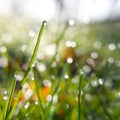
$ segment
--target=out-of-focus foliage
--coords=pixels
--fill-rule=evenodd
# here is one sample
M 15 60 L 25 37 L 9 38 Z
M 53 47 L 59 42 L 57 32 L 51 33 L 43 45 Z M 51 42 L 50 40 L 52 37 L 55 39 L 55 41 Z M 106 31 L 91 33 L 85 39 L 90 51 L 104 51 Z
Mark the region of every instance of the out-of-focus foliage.
M 57 92 L 53 95 L 53 101 L 51 105 L 50 110 L 46 110 L 48 115 L 48 120 L 69 120 L 67 119 L 76 120 L 78 117 L 78 101 L 77 94 L 78 96 L 78 91 L 79 73 L 81 69 L 84 73 L 84 78 L 82 82 L 81 111 L 81 120 L 116 120 L 120 119 L 119 112 L 120 114 L 120 87 L 119 89 L 120 81 L 120 55 L 119 57 L 120 49 L 120 22 L 111 22 L 84 24 L 80 24 L 72 20 L 70 20 L 67 29 L 64 31 L 66 23 L 49 22 L 47 27 L 42 38 L 40 47 L 35 64 L 34 70 L 35 72 L 35 79 L 37 79 L 39 84 L 39 91 L 42 101 L 43 105 L 47 108 L 52 98 L 51 93 L 56 88 L 56 84 L 58 84 L 58 88 Z M 2 115 L 3 105 L 5 104 L 9 94 L 9 90 L 13 79 L 21 80 L 24 74 L 35 45 L 36 39 L 38 33 L 39 27 L 39 23 L 29 22 L 25 21 L 21 21 L 13 18 L 14 19 L 1 19 L 0 22 L 0 115 Z M 27 120 L 34 119 L 36 120 L 41 118 L 40 107 L 37 101 L 37 97 L 35 92 L 34 85 L 33 75 L 30 73 L 28 80 L 27 86 L 23 91 L 24 95 L 21 95 L 19 104 L 14 114 L 14 119 L 16 120 L 23 119 Z M 32 91 L 30 97 L 27 91 L 28 89 Z M 13 102 L 14 104 L 14 97 Z

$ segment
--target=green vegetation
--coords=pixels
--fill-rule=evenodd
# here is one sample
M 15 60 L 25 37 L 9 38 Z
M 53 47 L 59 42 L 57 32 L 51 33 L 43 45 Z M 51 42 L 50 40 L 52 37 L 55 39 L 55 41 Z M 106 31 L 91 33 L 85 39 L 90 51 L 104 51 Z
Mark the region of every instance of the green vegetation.
M 120 114 L 120 101 L 119 103 L 120 95 L 119 81 L 120 79 L 120 55 L 119 57 L 120 49 L 120 33 L 119 35 L 120 27 L 120 22 L 109 22 L 96 24 L 92 24 L 86 25 L 77 23 L 73 24 L 69 21 L 61 24 L 49 22 L 47 27 L 45 22 L 39 24 L 34 22 L 20 21 L 16 19 L 15 20 L 1 19 L 0 22 L 0 120 L 69 120 L 120 120 L 119 112 Z M 40 32 L 38 32 L 41 25 Z

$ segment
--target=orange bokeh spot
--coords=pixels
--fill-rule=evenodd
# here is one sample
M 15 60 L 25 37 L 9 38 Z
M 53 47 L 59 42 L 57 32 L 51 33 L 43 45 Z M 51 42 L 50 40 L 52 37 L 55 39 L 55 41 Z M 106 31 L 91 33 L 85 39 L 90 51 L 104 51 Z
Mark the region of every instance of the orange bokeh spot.
M 49 86 L 45 86 L 40 88 L 39 89 L 39 94 L 41 98 L 42 102 L 46 102 L 47 95 L 48 96 L 51 92 L 51 88 Z M 32 100 L 33 98 L 33 101 L 39 100 L 38 99 L 36 92 L 33 96 Z

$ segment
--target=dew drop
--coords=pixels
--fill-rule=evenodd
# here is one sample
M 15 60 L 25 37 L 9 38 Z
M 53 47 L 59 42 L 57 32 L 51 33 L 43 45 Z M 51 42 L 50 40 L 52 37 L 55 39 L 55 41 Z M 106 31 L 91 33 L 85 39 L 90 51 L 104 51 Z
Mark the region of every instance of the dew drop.
M 26 46 L 25 44 L 21 46 L 21 51 L 24 52 L 26 50 L 27 44 Z
M 22 81 L 23 77 L 23 73 L 19 71 L 15 72 L 14 76 L 17 81 Z
M 38 105 L 38 101 L 35 101 L 35 105 Z
M 73 26 L 75 23 L 76 22 L 72 19 L 70 19 L 68 23 L 69 23 L 70 26 Z
M 103 79 L 99 78 L 99 80 L 98 80 L 100 85 L 103 85 L 103 81 L 104 83 Z
M 69 104 L 66 104 L 66 108 L 69 109 Z
M 112 51 L 116 49 L 116 47 L 114 43 L 112 43 L 108 46 L 111 51 Z
M 30 103 L 28 101 L 24 106 L 25 109 L 28 109 L 30 105 Z
M 95 63 L 93 59 L 92 58 L 88 58 L 87 61 L 88 64 L 94 66 Z
M 94 87 L 97 87 L 98 83 L 96 80 L 92 80 L 94 81 L 91 81 L 91 85 Z
M 3 93 L 5 96 L 7 93 L 6 89 Z
M 78 83 L 79 79 L 78 75 L 77 77 L 76 75 L 73 79 L 72 77 L 72 83 L 74 84 Z
M 9 33 L 5 33 L 1 36 L 3 37 L 1 38 L 3 42 L 8 43 L 10 43 L 12 40 L 12 35 Z
M 30 87 L 28 83 L 25 83 L 23 87 L 22 92 L 23 93 L 26 100 L 30 98 L 33 94 L 34 93 L 32 89 L 30 89 Z
M 17 107 L 14 112 L 14 116 L 18 115 L 19 111 L 19 109 Z
M 99 41 L 95 41 L 93 44 L 94 48 L 99 49 L 102 47 L 102 43 Z
M 37 65 L 37 69 L 42 72 L 43 72 L 47 69 L 46 68 L 45 64 L 41 63 L 38 63 Z
M 53 103 L 56 104 L 57 104 L 58 100 L 58 95 L 54 95 L 53 98 Z
M 73 58 L 67 58 L 67 63 L 71 64 L 72 62 L 73 64 Z
M 115 65 L 119 67 L 120 67 L 120 61 L 118 60 L 116 60 Z
M 33 62 L 32 67 L 35 67 L 35 64 Z
M 88 18 L 84 18 L 83 21 L 84 24 L 89 24 L 90 20 Z
M 56 55 L 55 59 L 58 63 L 60 60 L 60 56 L 58 55 Z
M 54 44 L 56 43 L 44 46 L 43 51 L 46 55 L 53 56 L 55 55 L 57 48 L 56 44 Z
M 26 113 L 26 117 L 30 116 L 29 115 L 29 113 Z
M 109 79 L 107 81 L 106 79 L 105 86 L 111 88 L 113 85 L 113 81 Z
M 114 63 L 115 59 L 114 61 L 114 58 L 110 57 L 109 59 L 108 57 L 108 61 L 110 64 Z
M 91 55 L 92 58 L 94 59 L 98 58 L 98 53 L 94 52 L 92 52 Z
M 5 53 L 7 50 L 8 49 L 4 46 L 2 46 L 1 45 L 0 50 L 1 53 Z
M 85 98 L 88 102 L 89 101 L 93 98 L 92 97 L 88 92 L 85 96 Z
M 44 20 L 43 23 L 44 27 L 45 26 L 47 25 L 47 21 Z
M 35 31 L 31 30 L 29 31 L 29 35 L 32 39 L 35 35 Z
M 79 73 L 80 75 L 84 75 L 83 69 L 82 71 L 80 68 Z
M 65 79 L 68 79 L 69 77 L 66 73 L 64 76 Z
M 48 80 L 44 80 L 43 83 L 44 86 L 48 86 L 51 87 L 51 82 Z
M 46 99 L 47 99 L 48 103 L 49 102 L 52 100 L 52 96 L 50 95 L 48 95 Z
M 57 65 L 55 61 L 53 61 L 51 65 L 52 68 L 53 66 L 53 68 L 57 66 L 55 65 Z
M 87 65 L 86 64 L 83 68 L 83 71 L 88 74 L 91 72 L 91 67 Z
M 8 96 L 3 96 L 3 100 L 5 100 L 5 102 L 8 98 Z
M 77 46 L 75 45 L 77 45 L 75 41 L 68 40 L 67 42 L 66 40 L 66 46 L 69 47 L 73 47 L 73 48 Z
M 7 67 L 8 65 L 8 61 L 6 57 L 1 57 L 0 60 L 0 67 L 3 68 Z

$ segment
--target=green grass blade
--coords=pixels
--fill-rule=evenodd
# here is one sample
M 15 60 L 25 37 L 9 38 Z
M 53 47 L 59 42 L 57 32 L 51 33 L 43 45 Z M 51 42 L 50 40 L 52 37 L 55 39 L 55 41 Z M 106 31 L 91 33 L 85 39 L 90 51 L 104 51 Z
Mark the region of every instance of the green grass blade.
M 35 73 L 36 72 L 32 69 L 34 75 L 35 81 L 36 93 L 37 93 L 38 101 L 40 105 L 41 109 L 42 120 L 44 120 L 44 107 L 43 107 L 41 98 L 39 92 L 39 88 L 37 80 Z
M 11 120 L 13 114 L 16 107 L 18 103 L 19 99 L 20 96 L 22 91 L 20 90 L 18 93 L 17 97 L 13 106 L 10 111 L 9 115 L 8 116 L 8 120 Z
M 9 119 L 11 119 L 15 109 L 18 103 L 20 95 L 22 91 L 21 91 L 23 86 L 27 79 L 27 77 L 29 73 L 32 68 L 32 66 L 35 60 L 38 50 L 41 38 L 44 28 L 46 25 L 47 24 L 46 21 L 43 21 L 42 24 L 42 26 L 41 26 L 37 40 L 37 42 L 32 55 L 31 59 L 29 63 L 28 68 L 21 83 L 20 86 L 18 93 L 17 98 L 11 110 L 9 115 Z
M 42 36 L 42 34 L 44 30 L 44 28 L 46 25 L 47 24 L 46 21 L 43 21 L 42 24 L 42 26 L 41 26 L 37 40 L 37 42 L 32 55 L 31 59 L 29 63 L 28 68 L 25 75 L 21 84 L 21 88 L 23 86 L 26 81 L 26 79 L 30 70 L 31 70 L 33 64 L 36 58 L 37 53 L 39 48 L 40 41 Z
M 52 93 L 52 99 L 49 103 L 46 109 L 45 119 L 47 119 L 48 118 L 50 109 L 53 101 L 53 97 L 57 92 L 59 88 L 61 81 L 66 70 L 68 66 L 68 64 L 65 64 L 61 73 L 61 77 L 59 77 L 56 85 Z
M 82 85 L 83 73 L 84 72 L 80 71 L 79 81 L 78 90 L 78 120 L 81 120 L 81 95 Z
M 4 113 L 4 120 L 6 120 L 10 110 L 12 98 L 13 98 L 15 88 L 16 84 L 16 80 L 14 80 L 13 85 L 12 84 L 11 90 L 8 101 L 6 105 L 6 107 Z

